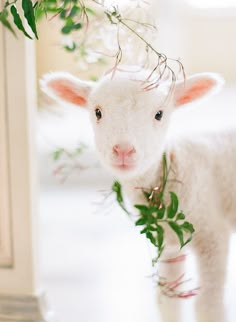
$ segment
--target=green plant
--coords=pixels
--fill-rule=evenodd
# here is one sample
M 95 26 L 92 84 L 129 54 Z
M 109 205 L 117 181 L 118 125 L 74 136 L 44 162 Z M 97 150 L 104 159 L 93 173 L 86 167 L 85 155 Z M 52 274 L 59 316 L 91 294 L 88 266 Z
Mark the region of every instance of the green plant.
M 175 192 L 171 191 L 169 192 L 170 200 L 167 205 L 164 198 L 170 170 L 167 165 L 167 161 L 164 153 L 162 163 L 163 165 L 161 182 L 159 186 L 150 190 L 142 189 L 144 195 L 146 200 L 145 204 L 133 205 L 139 212 L 138 218 L 135 222 L 135 226 L 142 226 L 141 234 L 144 234 L 151 244 L 155 246 L 157 250 L 157 255 L 153 262 L 154 264 L 160 258 L 165 246 L 165 225 L 168 225 L 177 237 L 181 248 L 191 241 L 194 231 L 193 225 L 189 222 L 185 220 L 185 214 L 179 208 L 179 202 L 178 197 Z M 116 196 L 116 201 L 125 212 L 130 215 L 130 212 L 126 209 L 122 192 L 122 185 L 117 181 L 112 185 L 112 190 Z
M 84 143 L 79 143 L 77 147 L 73 149 L 69 150 L 69 149 L 62 147 L 57 148 L 57 149 L 52 152 L 52 157 L 56 164 L 56 168 L 53 171 L 53 175 L 57 177 L 61 183 L 64 183 L 75 171 L 77 172 L 88 169 L 88 168 L 92 166 L 87 164 L 85 167 L 85 163 L 81 161 L 81 157 L 85 152 L 88 148 Z
M 63 25 L 61 28 L 61 34 L 68 34 L 79 29 L 83 28 L 83 21 L 89 21 L 88 14 L 94 15 L 95 13 L 92 9 L 85 6 L 84 2 L 80 0 L 43 0 L 39 1 L 25 0 L 13 0 L 12 2 L 8 1 L 5 2 L 4 9 L 0 13 L 0 20 L 15 36 L 16 34 L 11 22 L 10 15 L 13 19 L 13 24 L 27 37 L 31 39 L 34 37 L 26 31 L 24 26 L 23 15 L 26 20 L 32 32 L 36 39 L 38 39 L 37 22 L 44 17 L 48 17 L 48 15 L 52 15 L 51 19 L 57 16 L 63 21 Z M 17 3 L 20 4 L 22 11 L 22 15 L 17 7 Z
M 26 30 L 24 26 L 22 15 L 20 14 L 16 5 L 18 1 L 19 0 L 14 0 L 11 2 L 7 0 L 5 3 L 3 10 L 0 13 L 0 20 L 4 26 L 10 30 L 14 35 L 16 35 L 15 31 L 11 23 L 10 16 L 12 16 L 14 25 L 27 37 L 31 39 L 32 39 L 32 37 Z M 30 0 L 21 0 L 21 8 L 23 13 L 22 13 L 26 20 L 32 32 L 37 39 L 38 39 L 38 37 L 36 25 L 35 12 L 37 5 L 35 4 Z
M 135 226 L 142 226 L 140 233 L 145 235 L 151 244 L 156 248 L 157 254 L 155 258 L 152 261 L 153 267 L 159 261 L 166 244 L 165 232 L 167 224 L 178 239 L 180 247 L 180 250 L 182 248 L 191 241 L 194 233 L 194 228 L 192 224 L 185 220 L 186 217 L 183 211 L 179 210 L 179 200 L 177 195 L 173 191 L 169 191 L 169 203 L 165 203 L 166 193 L 166 188 L 171 167 L 167 166 L 166 156 L 164 153 L 162 163 L 162 173 L 161 182 L 159 186 L 149 190 L 141 188 L 146 201 L 145 204 L 133 205 L 138 211 L 138 215 L 135 216 L 126 208 L 123 196 L 121 184 L 117 181 L 114 182 L 112 186 L 112 190 L 115 194 L 116 200 L 118 204 L 130 217 L 135 218 Z M 177 279 L 170 281 L 163 276 L 159 276 L 158 270 L 154 273 L 153 277 L 157 278 L 156 282 L 160 290 L 160 293 L 166 296 L 184 299 L 197 295 L 198 287 L 188 290 L 181 289 L 181 286 L 189 281 L 184 279 L 184 274 L 180 275 Z M 186 255 L 180 255 L 175 258 L 170 258 L 161 261 L 167 264 L 170 264 L 185 260 Z
M 152 71 L 147 79 L 145 89 L 150 90 L 158 86 L 160 82 L 163 78 L 170 78 L 173 84 L 178 76 L 185 77 L 183 66 L 179 59 L 174 59 L 168 58 L 165 54 L 158 51 L 151 42 L 147 40 L 147 35 L 150 29 L 156 30 L 150 23 L 128 18 L 123 15 L 117 6 L 107 8 L 102 0 L 15 0 L 11 1 L 7 0 L 0 14 L 0 22 L 16 36 L 15 27 L 27 37 L 31 39 L 34 38 L 38 39 L 38 34 L 37 27 L 39 19 L 45 18 L 49 20 L 59 18 L 62 23 L 60 30 L 62 35 L 70 36 L 70 40 L 64 46 L 65 50 L 72 52 L 76 51 L 79 57 L 89 56 L 93 52 L 93 61 L 102 62 L 105 60 L 101 57 L 107 57 L 114 58 L 115 62 L 112 70 L 114 73 L 122 61 L 124 54 L 124 48 L 127 42 L 131 35 L 140 45 L 139 55 L 143 56 L 142 61 L 138 63 L 145 67 L 150 67 Z M 87 44 L 90 34 L 96 35 L 101 28 L 101 25 L 108 23 L 110 25 L 115 43 L 115 53 L 101 53 L 101 45 L 102 41 L 95 41 L 97 48 L 87 48 Z M 99 13 L 101 22 L 97 27 L 97 21 L 92 19 Z M 121 31 L 125 32 L 125 41 L 121 42 Z M 107 38 L 107 29 L 105 29 L 102 38 Z M 24 19 L 25 20 L 30 28 L 25 27 Z M 90 33 L 91 25 L 95 28 Z M 174 62 L 178 69 L 172 67 Z M 139 29 L 143 29 L 142 33 Z

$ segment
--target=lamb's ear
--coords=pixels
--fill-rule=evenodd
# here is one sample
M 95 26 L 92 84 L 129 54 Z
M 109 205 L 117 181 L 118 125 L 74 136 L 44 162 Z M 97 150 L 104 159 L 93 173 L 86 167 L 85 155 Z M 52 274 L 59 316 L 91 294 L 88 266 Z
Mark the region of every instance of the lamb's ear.
M 52 98 L 61 101 L 67 102 L 77 106 L 81 106 L 85 107 L 87 104 L 88 97 L 93 85 L 93 82 L 82 81 L 68 73 L 58 72 L 46 74 L 40 82 L 41 89 Z
M 184 105 L 203 98 L 217 91 L 223 85 L 224 81 L 220 75 L 212 73 L 200 73 L 202 74 L 197 74 L 190 77 L 185 80 L 185 82 L 180 82 L 176 83 L 174 90 L 173 97 L 173 102 L 176 107 Z

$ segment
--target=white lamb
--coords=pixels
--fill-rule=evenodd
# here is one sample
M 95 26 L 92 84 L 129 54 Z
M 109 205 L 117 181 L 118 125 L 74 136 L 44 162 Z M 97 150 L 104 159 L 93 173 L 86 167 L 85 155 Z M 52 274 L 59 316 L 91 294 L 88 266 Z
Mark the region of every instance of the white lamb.
M 219 88 L 223 82 L 218 75 L 210 73 L 198 74 L 186 79 L 185 84 L 179 81 L 172 92 L 171 99 L 167 100 L 170 84 L 164 81 L 159 87 L 145 92 L 143 83 L 138 81 L 135 73 L 123 73 L 117 72 L 112 79 L 109 74 L 96 83 L 82 81 L 66 73 L 54 73 L 46 75 L 42 83 L 43 90 L 53 98 L 74 104 L 79 106 L 88 107 L 95 134 L 96 145 L 102 162 L 111 172 L 117 176 L 132 203 L 139 204 L 145 201 L 142 191 L 136 187 L 154 188 L 160 183 L 163 152 L 166 153 L 168 162 L 172 164 L 174 176 L 168 183 L 167 191 L 175 191 L 179 197 L 180 209 L 184 210 L 188 220 L 192 223 L 196 231 L 191 245 L 197 257 L 199 276 L 200 291 L 196 299 L 196 314 L 198 322 L 226 322 L 227 318 L 224 305 L 224 287 L 229 240 L 232 228 L 236 226 L 236 181 L 234 177 L 236 161 L 236 131 L 220 131 L 213 133 L 202 133 L 202 135 L 174 137 L 168 131 L 171 114 L 177 109 L 203 97 Z M 162 322 L 178 322 L 182 321 L 178 311 L 179 304 L 177 300 L 167 299 L 163 303 Z M 162 264 L 165 274 L 176 279 L 179 273 L 179 264 Z M 174 244 L 177 240 L 170 238 L 169 243 Z M 147 76 L 143 75 L 142 80 Z

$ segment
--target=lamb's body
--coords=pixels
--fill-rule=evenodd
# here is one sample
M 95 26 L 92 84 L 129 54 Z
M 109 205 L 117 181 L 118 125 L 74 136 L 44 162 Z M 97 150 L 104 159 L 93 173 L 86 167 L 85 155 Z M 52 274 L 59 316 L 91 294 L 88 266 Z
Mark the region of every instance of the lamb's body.
M 222 131 L 194 134 L 190 136 L 182 136 L 178 138 L 170 138 L 166 145 L 166 150 L 167 159 L 173 170 L 170 176 L 170 181 L 167 185 L 167 191 L 175 191 L 179 197 L 180 207 L 196 230 L 191 245 L 198 258 L 199 278 L 199 284 L 201 291 L 197 299 L 197 313 L 199 317 L 198 322 L 221 322 L 226 321 L 226 315 L 224 307 L 224 288 L 226 272 L 228 245 L 230 233 L 236 229 L 236 182 L 234 178 L 236 159 L 236 129 Z M 141 204 L 145 202 L 143 194 L 137 187 L 145 187 L 152 188 L 158 186 L 162 172 L 162 163 L 156 165 L 140 176 L 129 180 L 124 180 L 123 185 L 133 204 Z M 181 321 L 179 309 L 180 304 L 172 299 L 162 299 L 161 311 L 164 322 L 177 322 Z M 171 280 L 178 278 L 184 270 L 178 262 L 169 267 L 165 267 L 171 264 L 161 264 L 159 272 Z M 170 256 L 177 257 L 179 252 L 177 239 L 171 232 L 168 236 L 167 248 Z M 173 246 L 173 250 L 168 248 Z
M 184 87 L 182 83 L 176 85 L 171 100 L 166 104 L 169 85 L 164 84 L 150 91 L 145 91 L 139 81 L 130 79 L 130 75 L 116 75 L 114 79 L 106 77 L 93 87 L 90 83 L 82 82 L 68 75 L 58 73 L 47 77 L 43 85 L 46 92 L 53 97 L 63 99 L 74 104 L 87 105 L 87 99 L 95 135 L 96 144 L 101 160 L 109 170 L 116 175 L 133 203 L 138 204 L 144 202 L 143 192 L 135 187 L 154 188 L 160 183 L 163 152 L 167 154 L 167 160 L 173 170 L 168 181 L 166 191 L 174 191 L 179 197 L 179 208 L 183 210 L 189 220 L 193 225 L 196 231 L 191 244 L 198 259 L 200 292 L 197 298 L 197 310 L 198 322 L 227 322 L 223 299 L 228 245 L 231 230 L 236 228 L 236 183 L 234 179 L 236 160 L 236 129 L 213 132 L 197 133 L 190 135 L 173 136 L 168 131 L 171 114 L 177 108 L 204 96 L 209 92 L 215 89 L 223 81 L 215 74 L 200 74 L 186 80 Z M 163 322 L 182 322 L 177 309 L 180 305 L 172 299 L 166 299 L 167 309 L 163 309 Z M 178 278 L 178 264 L 167 264 L 162 267 L 171 278 Z M 169 239 L 171 245 L 177 241 L 174 237 Z

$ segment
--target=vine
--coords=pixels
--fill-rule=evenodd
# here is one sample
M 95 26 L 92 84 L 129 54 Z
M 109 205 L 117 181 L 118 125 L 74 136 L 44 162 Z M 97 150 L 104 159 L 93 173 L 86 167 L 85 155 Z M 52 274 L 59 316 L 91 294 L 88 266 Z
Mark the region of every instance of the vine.
M 165 201 L 166 186 L 168 181 L 168 177 L 171 168 L 167 166 L 166 156 L 164 153 L 162 163 L 162 173 L 161 182 L 159 186 L 152 189 L 142 189 L 146 202 L 145 204 L 137 204 L 133 206 L 138 210 L 138 215 L 135 216 L 126 208 L 123 196 L 121 184 L 117 181 L 114 182 L 112 186 L 112 190 L 115 195 L 116 201 L 121 208 L 132 218 L 136 218 L 135 225 L 142 227 L 140 233 L 144 235 L 151 244 L 155 247 L 157 255 L 153 258 L 152 263 L 154 267 L 158 262 L 167 264 L 171 264 L 185 260 L 186 255 L 180 255 L 175 258 L 166 259 L 166 260 L 161 259 L 161 256 L 165 247 L 165 229 L 167 224 L 170 227 L 172 231 L 178 238 L 180 249 L 181 249 L 191 241 L 194 233 L 194 227 L 190 222 L 186 221 L 186 217 L 183 211 L 179 210 L 179 200 L 177 195 L 173 191 L 169 191 L 170 199 L 168 205 Z M 188 280 L 184 280 L 184 273 L 175 280 L 171 281 L 162 276 L 158 276 L 158 271 L 152 276 L 158 279 L 156 282 L 162 294 L 169 297 L 188 298 L 197 295 L 198 287 L 188 290 L 179 290 L 180 286 L 190 281 Z
M 46 17 L 46 19 L 51 20 L 58 17 L 62 23 L 60 30 L 62 35 L 77 35 L 76 42 L 73 37 L 69 43 L 64 45 L 65 50 L 73 52 L 77 50 L 81 57 L 87 54 L 86 49 L 86 42 L 89 37 L 88 31 L 93 23 L 96 29 L 92 32 L 96 34 L 99 28 L 96 28 L 96 24 L 93 18 L 99 14 L 102 15 L 102 23 L 108 22 L 114 28 L 113 32 L 116 40 L 116 45 L 117 49 L 115 54 L 103 53 L 104 56 L 114 58 L 115 62 L 112 70 L 113 74 L 123 60 L 124 43 L 122 45 L 120 35 L 121 29 L 125 31 L 128 37 L 131 35 L 141 44 L 144 57 L 141 66 L 147 68 L 151 67 L 150 74 L 145 81 L 145 90 L 150 90 L 159 86 L 160 81 L 168 79 L 172 82 L 173 86 L 178 77 L 185 78 L 184 67 L 179 59 L 168 58 L 165 54 L 158 51 L 151 42 L 148 41 L 146 35 L 150 29 L 156 30 L 154 26 L 147 22 L 137 21 L 124 16 L 121 12 L 117 5 L 109 8 L 100 0 L 14 0 L 12 1 L 6 0 L 3 9 L 0 13 L 0 22 L 10 31 L 16 36 L 15 27 L 26 37 L 32 39 L 34 38 L 39 39 L 37 27 L 39 20 Z M 94 55 L 102 54 L 99 50 L 94 50 Z M 154 54 L 154 59 L 150 62 L 149 56 Z M 145 31 L 140 32 L 141 26 Z M 28 27 L 24 26 L 26 21 Z
M 164 226 L 166 223 L 176 235 L 178 237 L 180 248 L 182 248 L 191 241 L 194 231 L 193 225 L 189 222 L 185 220 L 186 216 L 183 212 L 179 210 L 179 202 L 178 197 L 175 192 L 171 191 L 169 192 L 170 196 L 170 200 L 169 204 L 166 204 L 164 197 L 170 169 L 168 168 L 165 154 L 164 153 L 162 163 L 163 164 L 161 182 L 159 186 L 149 190 L 143 188 L 142 190 L 146 200 L 146 204 L 137 204 L 133 206 L 139 211 L 138 219 L 135 221 L 135 225 L 143 228 L 140 233 L 145 235 L 146 237 L 157 250 L 157 255 L 153 262 L 155 264 L 160 257 L 164 249 L 164 235 L 165 231 Z M 119 205 L 126 213 L 130 215 L 130 213 L 125 207 L 121 184 L 117 181 L 115 181 L 112 187 L 112 191 L 116 194 L 116 200 Z

